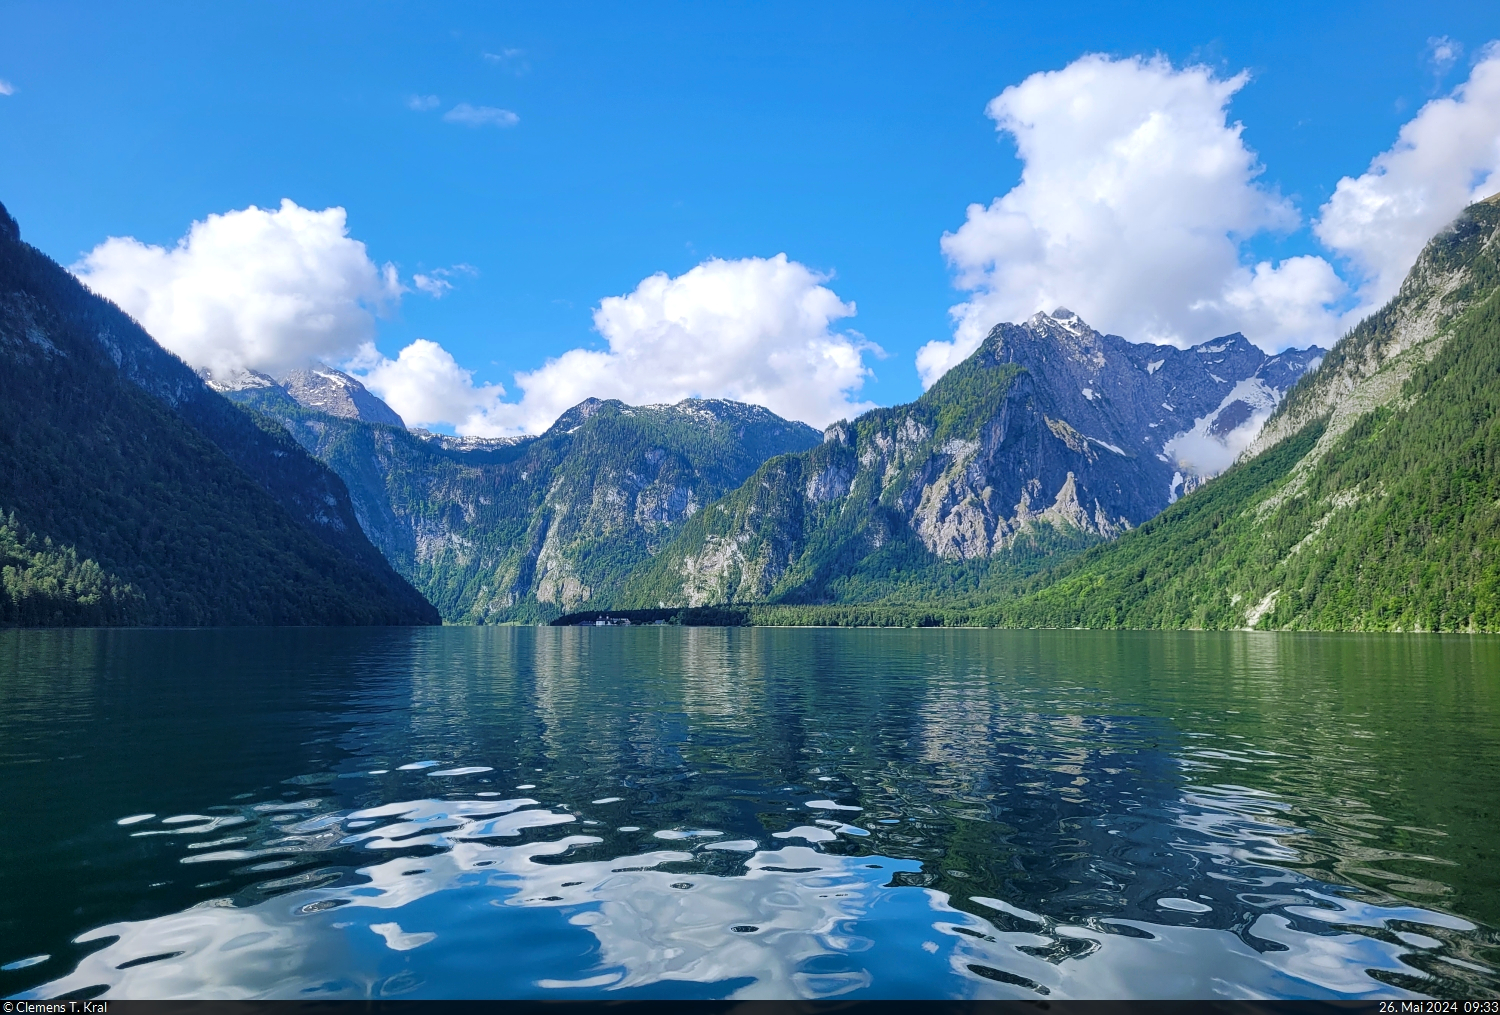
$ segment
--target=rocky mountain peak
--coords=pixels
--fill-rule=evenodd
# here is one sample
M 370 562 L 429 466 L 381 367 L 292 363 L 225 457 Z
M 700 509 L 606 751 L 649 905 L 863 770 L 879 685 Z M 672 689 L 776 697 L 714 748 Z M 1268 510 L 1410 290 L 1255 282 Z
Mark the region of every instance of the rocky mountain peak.
M 1099 445 L 1116 447 L 1148 464 L 1148 472 L 1160 468 L 1168 500 L 1228 467 L 1300 377 L 1321 361 L 1322 349 L 1294 349 L 1270 356 L 1238 332 L 1210 339 L 1188 349 L 1132 341 L 1096 331 L 1069 309 L 1059 306 L 1052 314 L 1038 313 L 1021 324 L 997 325 L 979 354 L 1027 368 L 1049 408 L 1047 414 Z
M 216 373 L 208 368 L 200 368 L 196 372 L 209 388 L 221 394 L 240 390 L 278 387 L 276 381 L 268 375 L 253 370 L 243 369 L 236 371 Z
M 1065 307 L 1058 307 L 1048 316 L 1051 324 L 1078 335 L 1096 335 L 1097 333 L 1074 312 Z
M 401 427 L 405 426 L 404 420 L 382 400 L 367 390 L 359 380 L 341 371 L 325 366 L 292 371 L 282 379 L 281 385 L 293 399 L 304 406 L 336 416 Z
M 293 370 L 279 381 L 267 374 L 251 369 L 215 372 L 208 368 L 200 368 L 196 373 L 211 389 L 221 394 L 228 394 L 266 389 L 277 389 L 304 407 L 339 417 L 405 428 L 405 422 L 384 401 L 366 389 L 358 379 L 336 369 L 321 365 L 306 369 Z
M 1219 355 L 1230 351 L 1249 350 L 1253 346 L 1241 333 L 1237 332 L 1206 341 L 1190 347 L 1189 351 L 1202 355 Z
M 575 430 L 605 408 L 612 407 L 618 410 L 626 408 L 623 402 L 613 399 L 605 400 L 590 396 L 566 411 L 548 428 L 547 433 L 566 433 Z
M 1051 314 L 1039 312 L 1021 324 L 1003 326 L 992 332 L 990 338 L 996 345 L 999 360 L 1022 363 L 1029 361 L 1050 363 L 1053 369 L 1065 362 L 1070 363 L 1069 370 L 1081 377 L 1094 375 L 1106 366 L 1105 336 L 1095 330 L 1076 314 L 1063 306 Z
M 1023 326 L 1042 334 L 1053 334 L 1062 333 L 1083 339 L 1097 339 L 1100 335 L 1076 313 L 1064 307 L 1058 307 L 1052 313 L 1038 312 L 1026 321 Z
M 737 421 L 773 419 L 777 417 L 767 409 L 758 405 L 722 399 L 687 398 L 670 407 L 675 412 L 702 417 L 706 415 L 722 421 L 733 420 Z

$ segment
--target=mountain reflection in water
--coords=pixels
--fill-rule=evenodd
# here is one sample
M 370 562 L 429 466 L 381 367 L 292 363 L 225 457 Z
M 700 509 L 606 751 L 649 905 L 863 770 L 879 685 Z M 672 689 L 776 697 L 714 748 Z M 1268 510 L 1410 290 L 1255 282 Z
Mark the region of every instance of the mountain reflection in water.
M 12 996 L 195 997 L 1305 997 L 1492 996 L 1499 993 L 1493 841 L 1500 640 L 1472 638 L 1052 632 L 454 629 L 431 631 L 88 631 L 0 633 L 0 762 L 10 831 L 0 847 L 8 887 L 0 900 L 0 991 Z

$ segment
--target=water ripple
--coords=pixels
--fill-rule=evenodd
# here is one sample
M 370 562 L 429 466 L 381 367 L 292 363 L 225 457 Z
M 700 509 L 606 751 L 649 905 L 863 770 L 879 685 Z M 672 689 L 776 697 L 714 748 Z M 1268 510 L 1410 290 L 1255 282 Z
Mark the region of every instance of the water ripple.
M 25 798 L 31 838 L 3 843 L 5 869 L 36 871 L 2 901 L 0 987 L 18 997 L 338 997 L 693 998 L 1464 997 L 1500 995 L 1491 836 L 1473 803 L 1493 788 L 1497 708 L 1484 690 L 1500 665 L 1458 665 L 1445 643 L 1414 662 L 1408 640 L 1354 640 L 1346 660 L 1321 640 L 1015 633 L 438 631 L 409 633 L 280 633 L 300 648 L 283 658 L 268 634 L 214 633 L 197 663 L 75 685 L 94 695 L 59 711 L 69 743 L 103 744 L 87 771 L 34 764 L 50 712 L 26 698 L 30 684 L 0 682 L 0 747 L 15 753 L 5 786 Z M 192 681 L 228 660 L 268 660 L 207 690 Z M 199 635 L 143 643 L 142 667 Z M 43 652 L 33 670 L 56 696 L 58 664 Z M 1420 752 L 1395 736 L 1418 717 L 1425 735 Z M 159 743 L 166 761 L 144 761 L 138 745 Z

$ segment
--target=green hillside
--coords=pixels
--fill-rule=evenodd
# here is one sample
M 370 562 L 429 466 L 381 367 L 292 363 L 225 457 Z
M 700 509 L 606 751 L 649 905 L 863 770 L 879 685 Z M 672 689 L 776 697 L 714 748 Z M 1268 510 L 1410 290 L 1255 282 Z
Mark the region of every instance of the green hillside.
M 1402 291 L 1386 308 L 1359 325 L 1291 397 L 1276 422 L 1301 420 L 1296 432 L 1182 501 L 1141 529 L 1083 558 L 1048 586 L 996 606 L 983 619 L 1007 626 L 1270 628 L 1346 630 L 1500 630 L 1500 205 L 1493 200 L 1471 208 L 1459 222 L 1432 241 Z
M 120 309 L 93 294 L 42 253 L 21 242 L 15 222 L 0 207 L 0 515 L 0 623 L 32 625 L 81 624 L 212 625 L 239 624 L 399 624 L 436 622 L 436 612 L 386 564 L 360 532 L 342 482 L 297 447 L 279 427 L 267 428 L 205 387 L 186 365 L 160 348 Z
M 11 515 L 0 519 L 0 626 L 115 626 L 139 623 L 145 614 L 146 599 L 137 589 L 100 567 L 95 560 L 80 559 L 75 547 L 54 545 L 49 536 L 39 540 Z

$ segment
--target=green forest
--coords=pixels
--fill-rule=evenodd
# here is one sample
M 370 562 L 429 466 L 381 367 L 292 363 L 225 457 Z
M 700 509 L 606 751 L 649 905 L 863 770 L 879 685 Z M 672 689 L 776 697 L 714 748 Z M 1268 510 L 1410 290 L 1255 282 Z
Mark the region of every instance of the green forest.
M 0 285 L 0 508 L 3 512 L 4 587 L 0 623 L 199 625 L 432 623 L 438 616 L 382 559 L 358 529 L 342 483 L 273 424 L 269 428 L 204 387 L 192 371 L 154 343 L 132 320 L 19 238 L 12 219 L 0 212 Z

